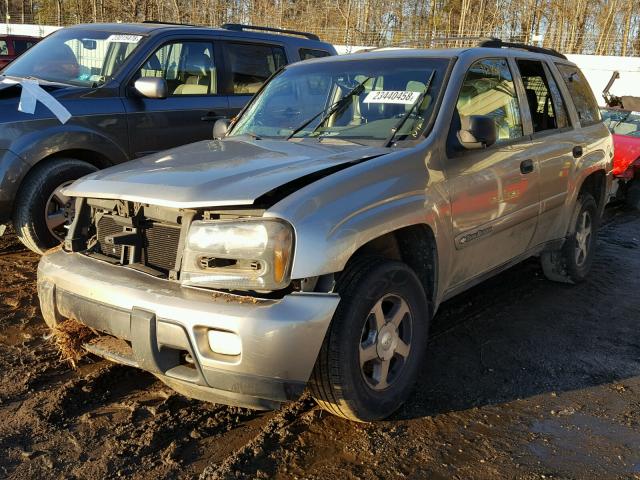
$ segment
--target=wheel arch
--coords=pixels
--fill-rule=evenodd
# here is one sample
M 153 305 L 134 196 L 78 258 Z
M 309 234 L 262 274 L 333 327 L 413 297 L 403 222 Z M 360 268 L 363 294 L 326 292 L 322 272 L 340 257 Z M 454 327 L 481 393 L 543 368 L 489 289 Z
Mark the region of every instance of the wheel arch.
M 438 250 L 434 232 L 430 225 L 423 223 L 405 226 L 386 233 L 370 240 L 362 245 L 352 254 L 347 263 L 349 263 L 362 256 L 371 255 L 404 262 L 415 272 L 424 287 L 432 315 L 434 311 L 434 305 L 436 301 L 438 276 Z
M 584 192 L 591 194 L 595 200 L 598 208 L 598 215 L 601 217 L 607 202 L 607 175 L 604 169 L 598 169 L 589 173 L 582 181 L 578 190 L 578 196 Z
M 66 158 L 84 161 L 94 166 L 99 169 L 106 168 L 114 164 L 103 154 L 95 151 L 84 149 L 70 149 L 51 154 L 43 158 L 29 168 L 21 178 L 17 188 L 15 198 L 18 198 L 27 180 L 45 166 L 56 162 L 57 160 Z M 16 204 L 14 203 L 11 210 L 15 213 Z

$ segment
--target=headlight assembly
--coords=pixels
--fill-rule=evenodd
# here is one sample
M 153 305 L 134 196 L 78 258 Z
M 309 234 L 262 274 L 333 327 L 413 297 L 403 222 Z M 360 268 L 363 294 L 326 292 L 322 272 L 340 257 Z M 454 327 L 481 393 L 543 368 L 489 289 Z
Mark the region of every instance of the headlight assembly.
M 216 288 L 246 290 L 275 290 L 285 288 L 290 282 L 289 276 L 292 258 L 293 240 L 293 228 L 283 221 L 268 219 L 242 220 L 195 221 L 191 224 L 184 253 L 181 272 L 181 282 L 186 285 Z

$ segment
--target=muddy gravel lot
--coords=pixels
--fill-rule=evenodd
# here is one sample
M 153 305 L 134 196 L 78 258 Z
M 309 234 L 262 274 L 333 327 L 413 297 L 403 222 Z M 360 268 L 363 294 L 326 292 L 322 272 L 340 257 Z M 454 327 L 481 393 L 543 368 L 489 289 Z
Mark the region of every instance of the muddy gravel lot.
M 598 255 L 589 281 L 576 287 L 546 282 L 534 258 L 444 304 L 435 320 L 421 377 L 411 399 L 391 420 L 374 424 L 355 424 L 330 416 L 305 397 L 274 412 L 260 412 L 192 401 L 172 392 L 148 374 L 91 357 L 84 358 L 76 371 L 61 361 L 40 316 L 35 283 L 38 257 L 24 250 L 11 234 L 0 238 L 0 478 L 245 478 L 380 479 L 403 478 L 640 478 L 640 214 L 611 208 L 600 234 Z

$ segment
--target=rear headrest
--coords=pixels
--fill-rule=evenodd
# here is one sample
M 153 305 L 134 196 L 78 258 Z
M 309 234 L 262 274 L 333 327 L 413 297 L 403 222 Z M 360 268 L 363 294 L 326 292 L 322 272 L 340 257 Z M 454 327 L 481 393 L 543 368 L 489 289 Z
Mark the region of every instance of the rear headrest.
M 532 89 L 527 89 L 525 90 L 528 102 L 531 109 L 537 110 L 538 106 L 538 100 L 537 93 Z

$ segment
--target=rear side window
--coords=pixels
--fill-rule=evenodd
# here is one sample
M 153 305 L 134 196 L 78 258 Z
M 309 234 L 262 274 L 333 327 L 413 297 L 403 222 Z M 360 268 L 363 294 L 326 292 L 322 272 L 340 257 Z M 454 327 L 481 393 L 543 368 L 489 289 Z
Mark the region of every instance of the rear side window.
M 320 58 L 330 56 L 330 53 L 322 50 L 312 49 L 301 48 L 299 51 L 300 59 L 305 60 L 316 58 Z
M 226 50 L 230 74 L 232 78 L 233 94 L 247 94 L 251 95 L 257 92 L 266 80 L 281 67 L 286 64 L 286 58 L 283 48 L 275 46 L 237 43 L 228 43 Z
M 555 82 L 545 69 L 542 62 L 531 60 L 516 60 L 525 90 L 528 105 L 533 125 L 534 133 L 566 127 L 568 125 L 566 109 Z
M 16 55 L 20 55 L 26 51 L 30 48 L 35 44 L 35 42 L 24 40 L 14 40 L 13 44 L 14 46 L 14 54 Z
M 8 55 L 8 46 L 6 40 L 0 40 L 0 55 Z
M 601 118 L 598 106 L 592 91 L 586 79 L 582 73 L 577 67 L 563 64 L 556 64 L 570 93 L 578 115 L 581 125 L 586 125 L 600 121 Z

